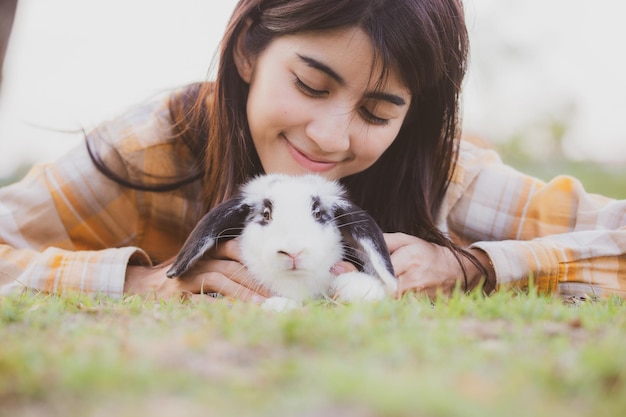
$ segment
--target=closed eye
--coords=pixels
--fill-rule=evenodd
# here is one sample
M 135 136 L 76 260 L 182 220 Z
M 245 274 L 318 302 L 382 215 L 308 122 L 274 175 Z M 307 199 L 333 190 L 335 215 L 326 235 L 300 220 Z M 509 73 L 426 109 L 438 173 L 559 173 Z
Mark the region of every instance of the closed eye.
M 317 90 L 311 87 L 302 81 L 299 77 L 295 76 L 294 81 L 294 85 L 305 94 L 311 97 L 315 98 L 319 98 L 327 96 L 330 92 L 323 90 Z
M 375 115 L 365 107 L 363 105 L 359 110 L 359 112 L 365 121 L 372 124 L 382 126 L 386 125 L 389 123 L 389 119 L 387 119 L 381 118 Z
M 322 98 L 328 96 L 329 92 L 325 90 L 318 90 L 311 87 L 302 81 L 299 77 L 295 76 L 294 83 L 298 89 L 308 96 L 314 98 Z M 367 109 L 364 105 L 359 110 L 360 115 L 366 122 L 374 125 L 383 126 L 387 125 L 389 123 L 389 119 L 380 118 Z

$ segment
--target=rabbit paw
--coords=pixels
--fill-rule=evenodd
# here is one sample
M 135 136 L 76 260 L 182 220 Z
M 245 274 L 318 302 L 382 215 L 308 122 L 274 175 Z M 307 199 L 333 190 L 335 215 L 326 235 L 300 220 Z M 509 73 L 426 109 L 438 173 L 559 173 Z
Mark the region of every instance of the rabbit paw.
M 275 296 L 267 299 L 261 305 L 264 310 L 279 312 L 283 312 L 292 310 L 296 309 L 300 307 L 299 303 L 291 299 L 285 297 Z
M 336 300 L 344 302 L 365 301 L 373 301 L 383 299 L 386 294 L 383 283 L 377 278 L 362 272 L 349 272 L 337 276 L 333 282 L 334 291 Z

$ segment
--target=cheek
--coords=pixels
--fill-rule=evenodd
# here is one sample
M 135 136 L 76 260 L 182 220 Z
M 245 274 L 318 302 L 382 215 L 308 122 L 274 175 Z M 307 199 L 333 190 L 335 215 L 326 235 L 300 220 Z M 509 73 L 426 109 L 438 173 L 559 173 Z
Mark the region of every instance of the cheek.
M 295 94 L 292 86 L 283 79 L 278 79 L 278 74 L 272 74 L 260 73 L 253 79 L 250 88 L 247 105 L 247 113 L 250 129 L 254 136 L 266 133 L 268 129 L 274 128 L 281 129 L 285 127 L 298 122 L 301 118 L 304 111 L 304 106 L 299 97 Z
M 263 251 L 263 246 L 258 243 L 262 242 L 261 233 L 259 226 L 251 224 L 246 227 L 239 238 L 239 242 L 242 259 L 245 265 L 254 269 L 258 269 L 260 260 L 265 258 Z
M 363 137 L 357 139 L 354 148 L 359 159 L 364 162 L 372 163 L 379 159 L 381 155 L 385 152 L 395 139 L 399 130 L 392 130 L 394 131 L 381 132 L 371 131 Z

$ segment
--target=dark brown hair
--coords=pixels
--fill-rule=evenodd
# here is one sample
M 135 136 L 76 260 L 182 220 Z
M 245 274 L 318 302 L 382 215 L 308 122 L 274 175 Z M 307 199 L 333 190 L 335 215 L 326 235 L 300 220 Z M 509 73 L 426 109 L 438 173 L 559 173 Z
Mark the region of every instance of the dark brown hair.
M 245 32 L 244 45 L 247 52 L 253 55 L 261 53 L 274 38 L 284 35 L 349 27 L 359 27 L 369 35 L 378 61 L 384 69 L 383 77 L 392 69 L 397 70 L 413 96 L 409 110 L 398 136 L 377 162 L 364 171 L 343 179 L 352 199 L 371 214 L 386 232 L 401 231 L 450 248 L 458 256 L 463 255 L 476 260 L 452 243 L 435 225 L 456 162 L 459 131 L 459 96 L 466 69 L 468 41 L 461 0 L 241 0 L 236 7 L 228 25 L 221 45 L 215 83 L 201 83 L 187 95 L 171 102 L 171 113 L 181 138 L 195 149 L 204 149 L 204 198 L 207 210 L 231 196 L 240 184 L 252 176 L 263 172 L 252 141 L 247 122 L 246 108 L 248 85 L 239 77 L 233 56 L 238 38 Z
M 245 40 L 245 49 L 252 55 L 261 53 L 274 38 L 283 35 L 353 26 L 358 26 L 370 35 L 378 59 L 386 70 L 395 67 L 412 94 L 412 102 L 404 124 L 393 144 L 371 168 L 343 180 L 354 200 L 369 211 L 387 231 L 402 231 L 425 237 L 435 233 L 434 223 L 447 188 L 456 157 L 459 94 L 466 67 L 467 38 L 462 7 L 458 0 L 241 0 L 237 6 L 227 28 L 221 48 L 217 77 L 212 94 L 200 90 L 213 88 L 210 84 L 200 87 L 197 98 L 211 97 L 211 112 L 202 114 L 179 113 L 184 120 L 179 122 L 185 125 L 202 123 L 203 128 L 190 130 L 194 134 L 204 130 L 206 135 L 205 194 L 207 205 L 212 206 L 229 197 L 240 183 L 262 170 L 247 126 L 246 105 L 248 86 L 239 76 L 232 57 L 239 34 L 250 24 Z

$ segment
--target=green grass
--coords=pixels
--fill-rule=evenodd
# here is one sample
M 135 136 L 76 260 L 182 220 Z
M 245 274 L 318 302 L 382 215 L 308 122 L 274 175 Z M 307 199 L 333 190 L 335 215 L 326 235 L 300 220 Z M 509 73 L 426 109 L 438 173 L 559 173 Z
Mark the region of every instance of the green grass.
M 162 303 L 132 298 L 117 301 L 76 296 L 23 295 L 0 299 L 0 416 L 142 416 L 513 416 L 618 416 L 626 409 L 626 303 L 619 299 L 591 302 L 564 303 L 561 299 L 503 292 L 490 297 L 457 295 L 434 303 L 415 298 L 364 305 L 333 305 L 324 301 L 290 313 L 269 313 L 254 305 L 222 300 L 209 304 Z
M 567 303 L 560 299 L 502 292 L 489 297 L 457 295 L 433 304 L 426 300 L 411 298 L 368 305 L 334 305 L 322 302 L 294 312 L 272 315 L 257 306 L 224 301 L 199 305 L 146 301 L 136 298 L 120 300 L 74 296 L 23 295 L 0 299 L 0 416 L 60 416 L 180 416 L 431 417 L 622 416 L 626 409 L 626 302 L 618 299 Z M 523 171 L 548 180 L 561 172 L 579 177 L 589 191 L 626 199 L 626 170 L 564 161 L 535 163 L 509 155 L 508 160 Z

